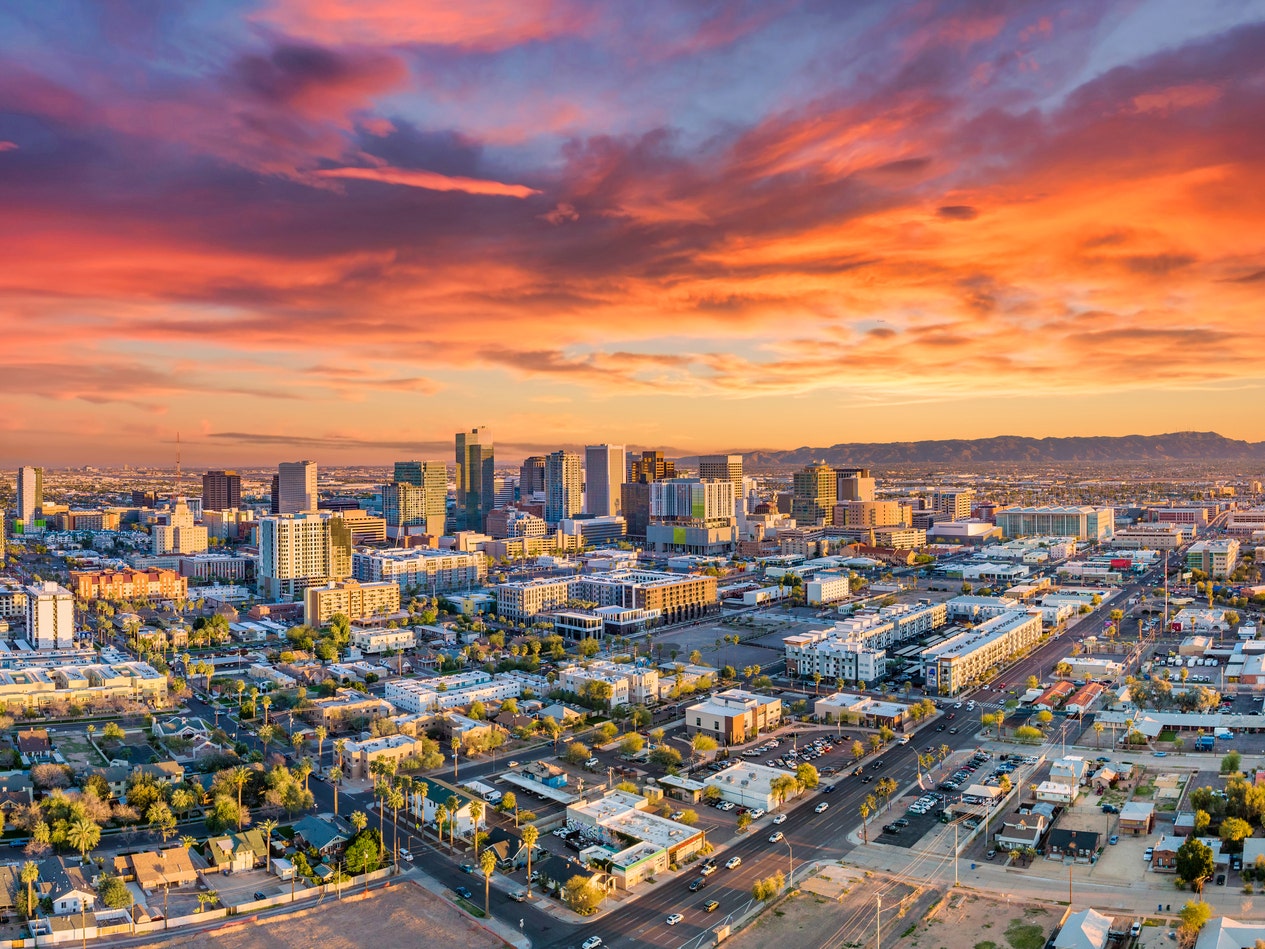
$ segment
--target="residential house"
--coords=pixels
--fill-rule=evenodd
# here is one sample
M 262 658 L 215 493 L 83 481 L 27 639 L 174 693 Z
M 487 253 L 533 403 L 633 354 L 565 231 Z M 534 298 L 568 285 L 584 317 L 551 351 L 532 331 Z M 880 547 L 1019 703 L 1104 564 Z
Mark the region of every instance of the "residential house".
M 1265 939 L 1265 926 L 1258 922 L 1244 922 L 1225 916 L 1216 916 L 1199 933 L 1194 949 L 1251 949 Z
M 29 767 L 34 764 L 52 762 L 54 758 L 55 752 L 47 730 L 43 728 L 30 728 L 17 732 L 17 749 L 21 757 L 23 765 Z
M 77 864 L 68 866 L 63 858 L 51 857 L 40 862 L 40 896 L 51 901 L 54 915 L 78 914 L 83 910 L 93 910 L 96 898 L 95 890 L 87 873 Z
M 1191 811 L 1181 811 L 1176 813 L 1174 820 L 1174 835 L 1180 837 L 1186 837 L 1193 833 L 1195 829 L 1195 813 Z M 1261 842 L 1265 845 L 1265 839 Z M 1246 851 L 1246 840 L 1245 842 L 1245 853 Z
M 1021 817 L 1017 823 L 1003 823 L 1001 830 L 997 831 L 994 837 L 995 846 L 1000 850 L 1006 851 L 1028 847 L 1037 848 L 1047 826 L 1045 818 L 1039 815 Z
M 562 703 L 554 703 L 541 709 L 538 714 L 538 719 L 551 718 L 565 728 L 578 724 L 584 720 L 585 711 L 573 708 Z
M 139 887 L 147 892 L 193 884 L 197 881 L 197 872 L 193 866 L 188 852 L 182 845 L 155 851 L 147 851 L 131 855 L 127 858 L 131 864 L 131 875 Z
M 1181 844 L 1185 842 L 1185 838 L 1162 834 L 1159 840 L 1154 846 L 1152 860 L 1150 866 L 1151 871 L 1172 873 L 1176 873 L 1176 853 Z
M 6 923 L 18 916 L 18 908 L 19 892 L 25 888 L 20 879 L 21 866 L 17 864 L 0 865 L 0 923 Z
M 1053 949 L 1103 949 L 1107 945 L 1112 919 L 1091 908 L 1070 914 L 1052 942 Z
M 199 737 L 208 737 L 215 727 L 200 717 L 192 716 L 180 716 L 161 721 L 155 720 L 151 728 L 152 735 L 161 741 L 170 738 L 177 738 L 191 741 Z
M 1120 777 L 1114 769 L 1105 765 L 1093 775 L 1092 782 L 1093 787 L 1096 793 L 1102 794 L 1114 787 Z
M 265 835 L 262 831 L 254 829 L 248 831 L 228 834 L 218 837 L 208 839 L 205 849 L 209 861 L 217 872 L 228 873 L 252 870 L 265 861 L 267 846 Z
M 1130 801 L 1121 808 L 1119 820 L 1119 833 L 1137 836 L 1151 833 L 1154 827 L 1155 819 L 1155 808 L 1152 802 Z
M 1065 680 L 1054 683 L 1041 694 L 1033 703 L 1033 707 L 1039 711 L 1043 710 L 1054 711 L 1076 691 L 1075 685 Z
M 1055 828 L 1047 835 L 1045 845 L 1048 858 L 1061 858 L 1066 855 L 1072 855 L 1077 862 L 1089 862 L 1091 856 L 1097 851 L 1100 834 L 1091 831 Z
M 293 825 L 296 839 L 323 855 L 329 855 L 344 846 L 354 835 L 355 831 L 349 823 L 332 814 L 307 815 Z
M 432 778 L 415 778 L 415 791 L 417 783 L 425 784 L 427 789 L 426 797 L 422 799 L 424 811 L 420 816 L 424 823 L 434 824 L 438 806 L 449 808 L 449 801 L 455 797 L 457 801 L 457 809 L 455 817 L 455 832 L 457 836 L 467 836 L 473 831 L 473 817 L 469 805 L 476 799 L 466 791 Z M 487 829 L 487 820 L 484 816 L 480 821 L 480 829 Z M 415 797 L 413 812 L 415 817 L 419 816 Z M 453 819 L 450 812 L 449 821 Z
M 29 771 L 8 771 L 0 773 L 0 811 L 5 815 L 11 814 L 15 808 L 32 803 L 33 799 L 33 785 Z

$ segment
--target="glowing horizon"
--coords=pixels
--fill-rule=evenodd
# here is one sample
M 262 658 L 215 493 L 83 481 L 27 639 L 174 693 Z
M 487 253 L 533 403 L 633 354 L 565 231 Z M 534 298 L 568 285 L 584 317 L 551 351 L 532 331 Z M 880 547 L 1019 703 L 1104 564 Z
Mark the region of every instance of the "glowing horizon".
M 70 3 L 0 11 L 0 331 L 0 464 L 167 463 L 180 430 L 187 464 L 266 464 L 303 454 L 330 463 L 380 463 L 482 424 L 504 445 L 632 444 L 689 453 L 961 437 L 1155 434 L 1191 430 L 1265 441 L 1259 338 L 1265 337 L 1265 126 L 1265 4 L 1224 2 L 990 7 L 969 3 L 602 3 L 573 0 L 497 0 L 468 9 L 439 0 L 245 0 L 208 9 Z

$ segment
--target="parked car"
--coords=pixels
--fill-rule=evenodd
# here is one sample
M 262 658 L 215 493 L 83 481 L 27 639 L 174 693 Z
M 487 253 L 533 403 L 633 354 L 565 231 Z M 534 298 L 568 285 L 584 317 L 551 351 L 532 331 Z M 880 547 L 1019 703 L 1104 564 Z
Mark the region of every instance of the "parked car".
M 1114 845 L 1118 844 L 1119 840 L 1119 836 L 1114 834 L 1109 837 L 1109 844 Z
M 472 899 L 472 893 L 466 886 L 457 886 L 454 890 L 459 897 L 468 900 Z
M 460 870 L 464 873 L 468 874 L 472 874 L 475 872 L 475 868 L 472 864 L 466 863 L 460 865 Z

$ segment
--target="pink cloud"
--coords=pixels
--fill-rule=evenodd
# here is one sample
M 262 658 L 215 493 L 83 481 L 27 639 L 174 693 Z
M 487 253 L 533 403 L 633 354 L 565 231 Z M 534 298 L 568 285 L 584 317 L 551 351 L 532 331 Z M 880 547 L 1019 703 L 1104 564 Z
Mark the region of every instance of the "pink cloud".
M 387 167 L 364 168 L 346 167 L 320 170 L 314 173 L 320 177 L 365 180 L 444 192 L 457 191 L 478 195 L 505 196 L 519 198 L 526 198 L 542 192 L 522 185 L 457 176 L 449 176 L 424 170 Z
M 0 152 L 10 151 L 18 149 L 19 146 L 14 142 L 6 140 L 0 140 Z

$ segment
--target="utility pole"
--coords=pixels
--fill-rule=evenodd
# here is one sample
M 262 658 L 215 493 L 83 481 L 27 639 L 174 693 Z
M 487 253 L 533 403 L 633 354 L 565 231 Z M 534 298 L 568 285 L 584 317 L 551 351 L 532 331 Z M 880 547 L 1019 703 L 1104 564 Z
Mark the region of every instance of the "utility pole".
M 959 825 L 956 820 L 953 825 L 954 829 L 954 885 L 956 888 L 959 884 L 959 878 L 958 874 L 959 868 L 959 846 L 958 841 L 959 829 Z
M 875 949 L 881 949 L 881 896 L 876 896 L 876 902 L 877 906 L 876 911 L 876 945 Z
M 1068 901 L 1069 909 L 1072 905 L 1073 895 L 1073 885 L 1072 874 L 1073 864 L 1069 864 L 1068 871 Z

